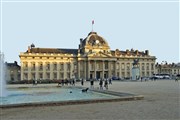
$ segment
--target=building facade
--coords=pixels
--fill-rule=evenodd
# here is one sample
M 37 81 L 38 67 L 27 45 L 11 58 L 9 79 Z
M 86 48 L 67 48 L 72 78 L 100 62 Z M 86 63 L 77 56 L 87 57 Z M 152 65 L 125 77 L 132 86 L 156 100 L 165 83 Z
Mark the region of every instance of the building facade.
M 131 49 L 131 50 L 122 51 L 118 49 L 112 51 L 106 40 L 95 32 L 90 32 L 85 39 L 80 38 L 80 43 L 77 49 L 67 49 L 45 48 L 39 48 L 34 45 L 29 46 L 27 51 L 19 54 L 21 65 L 21 80 L 49 80 L 74 79 L 72 78 L 79 79 L 93 79 L 117 77 L 124 78 L 132 78 L 132 66 L 134 59 L 138 59 L 139 63 L 138 64 L 140 71 L 140 77 L 148 77 L 152 76 L 155 72 L 155 66 L 156 56 L 150 56 L 148 50 L 142 51 L 135 50 Z
M 9 63 L 5 62 L 5 70 L 6 70 L 5 74 L 5 78 L 7 82 L 16 82 L 21 80 L 20 76 L 21 72 L 20 71 L 20 67 L 16 61 L 13 62 L 15 63 Z
M 180 63 L 174 64 L 176 63 L 167 63 L 167 62 L 163 64 L 158 64 L 157 62 L 156 67 L 156 74 L 168 74 L 173 77 L 174 76 L 180 75 Z

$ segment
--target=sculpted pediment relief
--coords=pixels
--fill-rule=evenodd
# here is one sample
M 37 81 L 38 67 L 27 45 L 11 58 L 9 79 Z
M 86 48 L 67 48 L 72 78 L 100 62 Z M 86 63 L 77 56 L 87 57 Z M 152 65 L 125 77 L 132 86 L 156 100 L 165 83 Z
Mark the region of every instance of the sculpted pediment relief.
M 88 57 L 111 57 L 111 54 L 107 54 L 102 52 L 98 52 L 94 53 L 88 54 Z

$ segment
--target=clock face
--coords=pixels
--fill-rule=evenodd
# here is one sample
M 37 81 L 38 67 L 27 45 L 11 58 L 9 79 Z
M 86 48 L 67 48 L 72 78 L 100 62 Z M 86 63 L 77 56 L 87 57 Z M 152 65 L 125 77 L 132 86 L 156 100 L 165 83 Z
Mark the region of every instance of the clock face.
M 100 43 L 99 42 L 99 40 L 96 40 L 96 44 Z

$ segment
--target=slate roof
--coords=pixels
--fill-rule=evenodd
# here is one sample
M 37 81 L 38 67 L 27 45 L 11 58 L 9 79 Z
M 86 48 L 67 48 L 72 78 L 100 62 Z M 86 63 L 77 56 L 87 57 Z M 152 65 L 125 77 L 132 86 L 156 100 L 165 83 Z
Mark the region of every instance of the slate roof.
M 30 53 L 54 53 L 59 54 L 57 53 L 66 54 L 78 54 L 78 49 L 71 49 L 57 48 L 31 48 L 30 51 Z M 28 51 L 25 52 L 28 53 Z

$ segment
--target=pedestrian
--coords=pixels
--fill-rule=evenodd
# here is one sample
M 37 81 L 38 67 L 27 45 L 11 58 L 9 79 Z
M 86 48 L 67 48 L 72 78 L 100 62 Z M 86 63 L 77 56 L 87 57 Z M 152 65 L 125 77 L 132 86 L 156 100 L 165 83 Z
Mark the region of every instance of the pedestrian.
M 92 78 L 90 81 L 91 89 L 94 89 L 94 80 Z
M 175 82 L 178 82 L 178 77 L 176 77 L 175 80 Z
M 103 90 L 103 80 L 101 78 L 99 83 L 100 87 L 100 90 Z
M 72 85 L 75 86 L 75 79 L 72 80 Z
M 82 78 L 81 83 L 82 87 L 84 84 L 84 80 Z
M 109 78 L 109 84 L 113 85 L 112 84 L 112 78 Z
M 107 91 L 108 89 L 108 82 L 109 81 L 105 80 L 104 86 L 106 89 Z
M 64 80 L 61 81 L 62 86 L 64 86 Z

